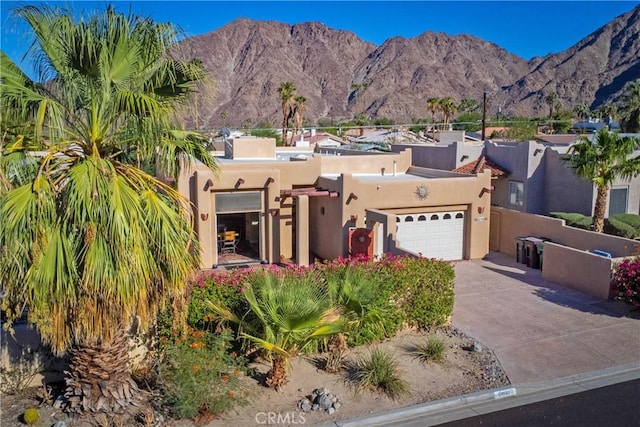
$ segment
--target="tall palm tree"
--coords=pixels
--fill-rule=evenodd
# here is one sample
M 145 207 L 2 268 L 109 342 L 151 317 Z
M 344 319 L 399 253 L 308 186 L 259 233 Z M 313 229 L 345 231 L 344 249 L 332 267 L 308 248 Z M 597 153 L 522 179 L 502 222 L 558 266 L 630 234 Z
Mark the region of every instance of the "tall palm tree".
M 596 135 L 593 143 L 584 137 L 578 142 L 570 147 L 565 160 L 577 176 L 592 182 L 596 185 L 597 194 L 594 208 L 593 223 L 595 232 L 602 232 L 604 228 L 604 221 L 609 190 L 614 181 L 618 179 L 631 179 L 636 176 L 640 175 L 640 155 L 634 154 L 634 150 L 640 150 L 640 139 L 629 137 L 621 137 L 616 133 L 611 132 L 606 129 L 602 129 Z
M 550 92 L 545 98 L 545 103 L 548 105 L 549 109 L 549 119 L 552 119 L 554 116 L 554 110 L 558 102 L 559 97 L 557 93 L 555 92 Z
M 282 82 L 278 89 L 278 93 L 280 97 L 282 104 L 283 117 L 282 130 L 283 140 L 286 146 L 287 145 L 288 125 L 289 121 L 291 117 L 293 105 L 295 94 L 296 89 L 294 84 L 290 82 Z
M 1 302 L 10 320 L 17 318 L 27 306 L 29 319 L 57 355 L 69 351 L 72 359 L 66 378 L 66 409 L 71 412 L 119 412 L 135 402 L 137 391 L 130 375 L 128 333 L 134 324 L 143 332 L 153 322 L 157 308 L 184 290 L 184 283 L 198 265 L 198 252 L 189 203 L 176 190 L 146 171 L 160 171 L 165 176 L 177 176 L 180 164 L 194 155 L 215 170 L 215 163 L 205 150 L 203 137 L 173 128 L 169 121 L 177 103 L 185 101 L 204 71 L 198 63 L 176 60 L 171 51 L 180 35 L 172 26 L 131 14 L 121 14 L 110 7 L 80 21 L 67 9 L 26 6 L 15 10 L 16 17 L 24 21 L 35 39 L 30 50 L 40 82 L 31 80 L 2 51 L 0 58 L 0 104 L 3 122 L 6 117 L 32 124 L 34 133 L 2 141 L 2 174 L 11 184 L 0 196 L 0 281 L 7 295 Z M 20 168 L 22 175 L 10 172 Z
M 304 120 L 304 114 L 306 110 L 306 98 L 303 96 L 298 96 L 294 98 L 293 114 L 294 130 L 292 134 L 291 145 L 295 144 L 294 143 L 294 139 L 296 134 L 302 129 Z
M 441 99 L 436 97 L 432 97 L 432 98 L 427 99 L 427 107 L 431 113 L 432 117 L 432 129 L 433 139 L 435 140 L 435 114 L 441 111 Z
M 621 126 L 624 131 L 632 133 L 640 132 L 640 79 L 634 80 L 636 81 L 629 82 L 625 85 L 621 100 L 620 112 L 621 118 Z
M 266 384 L 277 390 L 288 382 L 287 374 L 291 359 L 298 354 L 316 349 L 318 341 L 342 332 L 345 328 L 345 324 L 337 309 L 331 306 L 331 299 L 318 273 L 301 274 L 292 270 L 278 273 L 268 271 L 255 275 L 249 283 L 245 283 L 243 294 L 250 308 L 250 313 L 234 313 L 210 300 L 208 302 L 209 307 L 224 319 L 239 324 L 241 332 L 241 337 L 260 347 L 271 360 L 272 366 L 267 375 Z
M 446 97 L 441 99 L 439 105 L 440 103 L 440 108 L 444 116 L 444 124 L 445 130 L 449 122 L 457 110 L 456 102 L 450 97 Z

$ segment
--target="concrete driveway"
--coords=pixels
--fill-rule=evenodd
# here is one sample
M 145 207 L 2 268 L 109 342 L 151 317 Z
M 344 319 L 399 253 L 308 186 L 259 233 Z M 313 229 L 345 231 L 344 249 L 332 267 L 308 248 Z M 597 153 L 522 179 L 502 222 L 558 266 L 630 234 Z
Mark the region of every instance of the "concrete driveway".
M 562 286 L 543 280 L 540 271 L 531 269 L 504 254 L 491 252 L 484 260 L 462 261 L 455 264 L 456 277 L 453 325 L 476 339 L 493 350 L 513 384 L 545 381 L 635 362 L 640 366 L 640 311 L 631 312 L 630 307 L 622 302 L 601 300 Z

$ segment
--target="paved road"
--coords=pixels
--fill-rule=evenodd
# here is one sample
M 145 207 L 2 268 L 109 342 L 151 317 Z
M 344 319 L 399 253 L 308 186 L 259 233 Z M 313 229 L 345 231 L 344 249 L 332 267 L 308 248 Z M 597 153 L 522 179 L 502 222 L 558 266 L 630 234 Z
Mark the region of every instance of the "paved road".
M 570 427 L 610 426 L 623 427 L 637 427 L 640 423 L 640 379 L 578 393 L 540 402 L 438 425 L 442 427 L 473 427 L 477 426 L 492 427 L 512 426 L 525 427 L 553 426 Z M 425 420 L 415 420 L 416 424 L 397 424 L 404 427 L 414 426 L 424 426 Z

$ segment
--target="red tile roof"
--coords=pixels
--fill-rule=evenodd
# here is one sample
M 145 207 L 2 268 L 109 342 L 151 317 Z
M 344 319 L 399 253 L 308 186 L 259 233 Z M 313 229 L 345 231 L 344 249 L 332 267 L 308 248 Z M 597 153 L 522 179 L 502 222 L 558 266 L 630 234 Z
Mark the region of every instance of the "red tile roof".
M 485 169 L 490 169 L 492 178 L 503 176 L 508 174 L 509 172 L 505 170 L 501 167 L 483 155 L 478 159 L 454 169 L 453 172 L 462 173 L 472 174 L 476 174 L 480 172 Z

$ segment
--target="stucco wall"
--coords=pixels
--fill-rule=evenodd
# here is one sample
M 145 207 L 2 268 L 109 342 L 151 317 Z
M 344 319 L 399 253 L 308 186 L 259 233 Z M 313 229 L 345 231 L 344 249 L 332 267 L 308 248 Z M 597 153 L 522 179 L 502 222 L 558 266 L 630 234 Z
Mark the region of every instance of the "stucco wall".
M 546 280 L 563 285 L 602 299 L 608 299 L 610 295 L 610 283 L 612 264 L 612 259 L 607 258 L 584 251 L 552 243 L 546 243 L 544 247 L 544 257 L 542 277 Z
M 515 238 L 521 236 L 535 236 L 548 238 L 556 243 L 584 251 L 602 250 L 609 253 L 614 257 L 622 257 L 631 255 L 640 251 L 640 242 L 624 238 L 580 229 L 564 225 L 564 220 L 532 214 L 523 213 L 499 207 L 491 207 L 491 227 L 496 227 L 499 231 L 498 247 L 492 247 L 491 249 L 515 256 Z
M 550 149 L 545 152 L 546 169 L 545 174 L 547 191 L 546 192 L 546 205 L 543 214 L 548 214 L 552 212 L 574 212 L 589 216 L 592 215 L 594 199 L 594 187 L 591 182 L 577 178 L 573 170 L 566 165 L 562 158 L 564 154 Z
M 395 144 L 391 146 L 392 151 L 398 152 L 408 148 L 412 151 L 412 164 L 415 166 L 447 170 L 452 170 L 460 166 L 479 158 L 483 150 L 483 144 L 467 144 L 458 141 L 448 145 Z

